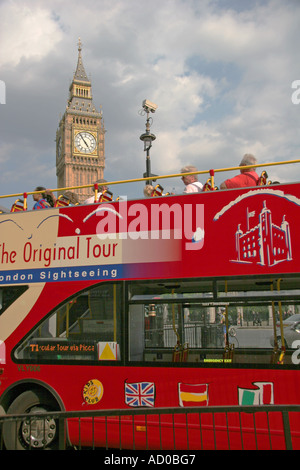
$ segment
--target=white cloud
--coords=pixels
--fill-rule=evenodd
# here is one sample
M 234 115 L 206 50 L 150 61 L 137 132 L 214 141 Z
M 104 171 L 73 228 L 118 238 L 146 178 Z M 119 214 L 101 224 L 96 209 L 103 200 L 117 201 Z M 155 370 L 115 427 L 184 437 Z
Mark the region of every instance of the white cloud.
M 62 33 L 49 8 L 36 7 L 30 2 L 9 1 L 1 4 L 0 9 L 1 26 L 0 33 L 1 50 L 0 55 L 0 66 L 7 66 L 5 65 L 16 66 L 24 58 L 28 60 L 40 60 L 48 54 L 58 43 L 62 37 Z

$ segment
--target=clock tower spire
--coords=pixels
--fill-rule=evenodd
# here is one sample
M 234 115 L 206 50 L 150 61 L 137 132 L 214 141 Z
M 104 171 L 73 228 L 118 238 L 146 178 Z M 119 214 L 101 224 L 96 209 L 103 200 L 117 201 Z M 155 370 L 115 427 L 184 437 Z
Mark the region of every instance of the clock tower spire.
M 103 177 L 105 164 L 104 148 L 105 150 L 104 141 L 105 132 L 102 111 L 97 111 L 92 99 L 92 84 L 85 71 L 82 59 L 82 45 L 79 37 L 78 48 L 78 56 L 77 67 L 73 77 L 69 90 L 69 97 L 64 115 L 61 119 L 56 134 L 56 164 L 57 186 L 60 188 L 75 186 L 81 186 L 92 184 Z M 91 188 L 83 188 L 76 191 L 81 202 L 91 196 L 92 192 Z

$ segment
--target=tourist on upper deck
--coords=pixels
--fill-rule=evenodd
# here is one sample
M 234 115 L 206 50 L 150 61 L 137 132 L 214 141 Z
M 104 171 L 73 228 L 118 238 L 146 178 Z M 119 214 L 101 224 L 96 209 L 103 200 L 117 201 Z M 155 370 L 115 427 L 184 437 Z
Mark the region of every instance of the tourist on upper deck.
M 33 195 L 33 199 L 35 202 L 34 207 L 33 205 L 33 210 L 43 209 L 45 208 L 54 207 L 56 200 L 56 199 L 52 192 L 44 187 L 39 186 L 35 188 L 35 191 L 43 191 L 45 192 L 34 194 Z
M 99 179 L 99 180 L 95 182 L 98 184 L 98 192 L 97 197 L 98 201 L 99 201 L 104 191 L 108 190 L 108 188 L 106 184 L 104 183 L 107 183 L 107 180 L 103 179 Z M 91 204 L 95 202 L 95 197 L 93 196 L 84 201 L 84 204 Z M 93 191 L 95 190 L 93 187 Z
M 245 166 L 254 165 L 254 167 L 245 169 L 241 168 L 240 170 L 240 174 L 230 179 L 225 180 L 220 186 L 220 189 L 226 189 L 255 186 L 257 185 L 259 178 L 255 170 L 255 166 L 257 163 L 257 159 L 251 154 L 245 154 L 243 157 L 241 162 L 239 166 L 241 167 Z
M 203 188 L 203 185 L 199 182 L 198 181 L 198 175 L 184 175 L 183 177 L 182 175 L 182 180 L 185 185 L 184 193 L 190 193 L 201 192 Z M 198 172 L 197 168 L 191 165 L 187 165 L 181 169 L 181 173 Z
M 154 189 L 153 185 L 147 184 L 144 188 L 143 193 L 144 191 L 144 195 L 147 199 L 148 198 L 152 197 L 152 192 L 153 194 Z
M 79 199 L 77 194 L 76 193 L 69 190 L 68 190 L 63 193 L 63 198 L 68 201 L 69 199 L 70 205 L 75 205 L 79 204 Z

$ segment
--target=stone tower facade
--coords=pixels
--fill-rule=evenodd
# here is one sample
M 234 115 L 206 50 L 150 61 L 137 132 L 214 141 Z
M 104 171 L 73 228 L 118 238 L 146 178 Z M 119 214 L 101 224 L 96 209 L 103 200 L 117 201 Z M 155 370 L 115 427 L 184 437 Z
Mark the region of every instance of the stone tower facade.
M 75 186 L 83 186 L 95 183 L 98 179 L 103 178 L 105 165 L 105 132 L 102 111 L 97 111 L 92 99 L 92 85 L 84 69 L 81 52 L 82 50 L 80 39 L 79 38 L 78 49 L 78 58 L 77 67 L 71 84 L 69 90 L 69 97 L 64 115 L 61 119 L 56 134 L 56 164 L 57 188 L 69 188 Z M 80 203 L 82 202 L 93 194 L 92 188 L 83 188 L 85 187 L 74 190 L 78 195 Z

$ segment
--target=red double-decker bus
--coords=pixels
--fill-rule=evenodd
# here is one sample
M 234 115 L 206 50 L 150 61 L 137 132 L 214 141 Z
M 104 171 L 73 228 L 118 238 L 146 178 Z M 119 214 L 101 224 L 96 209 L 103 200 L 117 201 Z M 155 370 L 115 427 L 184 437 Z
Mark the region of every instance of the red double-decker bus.
M 52 411 L 126 409 L 194 406 L 198 407 L 246 405 L 280 405 L 299 404 L 300 320 L 300 224 L 300 183 L 270 185 L 232 190 L 210 191 L 188 195 L 159 197 L 53 208 L 35 211 L 26 210 L 0 214 L 0 412 L 5 415 Z M 2 435 L 6 448 L 37 448 L 54 446 L 58 438 L 58 428 L 54 419 L 45 424 L 42 439 L 35 428 L 30 430 L 24 419 L 17 426 L 3 425 Z M 296 446 L 300 446 L 300 423 L 292 419 L 291 428 Z M 78 433 L 69 421 L 68 436 L 70 443 L 76 444 Z M 103 446 L 103 433 L 93 435 L 96 445 Z M 80 440 L 88 445 L 90 437 L 82 428 Z M 122 445 L 129 448 L 132 444 L 129 432 Z M 118 444 L 111 435 L 110 448 Z M 157 440 L 152 430 L 153 449 Z M 167 425 L 162 437 L 168 439 Z M 143 426 L 135 431 L 143 435 Z

